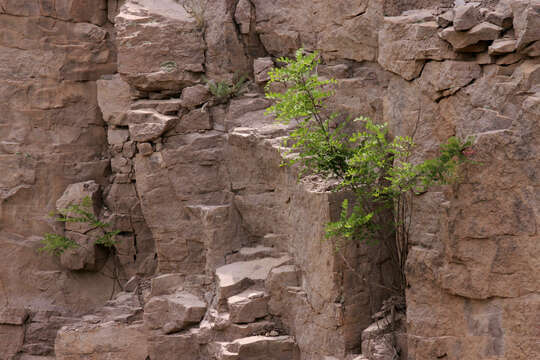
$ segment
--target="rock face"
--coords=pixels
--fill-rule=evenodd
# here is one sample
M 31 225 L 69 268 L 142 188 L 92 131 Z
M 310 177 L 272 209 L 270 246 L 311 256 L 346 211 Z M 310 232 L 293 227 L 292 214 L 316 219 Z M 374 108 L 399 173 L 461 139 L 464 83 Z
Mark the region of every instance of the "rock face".
M 540 357 L 538 323 L 540 309 L 538 229 L 540 201 L 538 194 L 540 95 L 540 3 L 536 0 L 466 1 L 241 0 L 189 1 L 164 0 L 30 1 L 0 0 L 0 170 L 0 309 L 0 359 L 42 360 L 123 359 L 177 360 L 179 356 L 192 360 L 300 360 L 391 359 L 398 354 L 403 359 L 534 359 Z M 332 243 L 324 240 L 324 225 L 338 216 L 344 194 L 329 191 L 329 184 L 312 177 L 297 181 L 297 169 L 280 166 L 286 149 L 283 140 L 292 125 L 277 124 L 264 110 L 271 104 L 262 94 L 270 68 L 300 47 L 321 52 L 320 75 L 337 79 L 336 92 L 330 106 L 349 116 L 364 115 L 389 124 L 392 135 L 412 136 L 417 144 L 414 160 L 435 156 L 439 144 L 452 136 L 475 136 L 471 163 L 464 168 L 458 182 L 414 197 L 407 270 L 406 315 L 379 309 L 399 277 L 386 247 L 349 243 L 337 254 Z M 45 214 L 80 202 L 86 195 L 93 200 L 92 214 L 117 231 L 115 246 L 107 251 L 93 244 L 102 233 L 84 223 L 55 223 Z M 61 233 L 81 245 L 56 258 L 36 251 L 45 232 Z M 204 80 L 230 82 L 236 73 L 252 80 L 240 94 L 227 101 L 217 101 Z

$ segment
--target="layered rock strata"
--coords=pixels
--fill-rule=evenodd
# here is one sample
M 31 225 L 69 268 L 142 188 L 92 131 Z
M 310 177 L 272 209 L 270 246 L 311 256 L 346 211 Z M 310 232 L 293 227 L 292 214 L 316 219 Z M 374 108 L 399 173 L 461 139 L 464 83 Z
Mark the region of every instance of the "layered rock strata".
M 538 148 L 540 112 L 540 4 L 537 0 L 465 1 L 300 1 L 216 0 L 199 15 L 174 0 L 24 1 L 0 0 L 0 95 L 0 169 L 7 169 L 0 183 L 0 240 L 2 264 L 0 275 L 0 359 L 285 359 L 389 359 L 398 354 L 407 359 L 532 359 L 539 356 L 537 323 L 540 306 L 538 263 Z M 320 75 L 339 79 L 332 107 L 350 116 L 364 115 L 389 124 L 393 135 L 413 135 L 418 147 L 413 161 L 435 155 L 439 144 L 451 136 L 475 136 L 473 160 L 453 186 L 438 188 L 415 197 L 407 271 L 406 318 L 399 315 L 394 323 L 376 314 L 397 277 L 385 248 L 349 243 L 340 256 L 324 237 L 324 225 L 336 216 L 344 194 L 330 192 L 326 182 L 310 178 L 298 183 L 296 170 L 280 166 L 285 151 L 282 139 L 291 128 L 277 123 L 263 112 L 269 104 L 262 94 L 268 71 L 279 56 L 289 55 L 300 46 L 321 52 Z M 95 214 L 121 232 L 113 253 L 71 251 L 56 259 L 36 252 L 43 233 L 55 230 L 85 245 L 93 240 L 87 229 L 64 227 L 45 215 L 88 194 L 96 201 Z M 245 93 L 228 101 L 216 101 L 203 80 L 232 81 L 234 72 L 246 73 L 252 81 Z

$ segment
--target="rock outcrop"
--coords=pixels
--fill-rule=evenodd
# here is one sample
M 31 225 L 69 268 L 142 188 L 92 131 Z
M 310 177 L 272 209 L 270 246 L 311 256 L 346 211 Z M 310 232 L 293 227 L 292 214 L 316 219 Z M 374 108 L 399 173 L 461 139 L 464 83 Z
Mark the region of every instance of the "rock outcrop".
M 0 270 L 0 359 L 43 360 L 115 359 L 189 360 L 282 360 L 417 359 L 533 359 L 540 356 L 538 322 L 540 308 L 538 231 L 540 201 L 538 194 L 540 98 L 540 3 L 536 0 L 296 1 L 230 0 L 200 1 L 167 0 L 31 1 L 0 0 L 0 170 Z M 414 161 L 435 155 L 439 144 L 452 136 L 474 136 L 473 163 L 465 166 L 457 183 L 414 196 L 407 269 L 406 310 L 387 301 L 399 276 L 386 247 L 347 242 L 339 253 L 324 237 L 324 225 L 338 216 L 344 194 L 331 191 L 331 184 L 311 176 L 298 181 L 297 169 L 280 166 L 287 151 L 283 140 L 293 125 L 278 124 L 264 111 L 271 103 L 262 95 L 269 69 L 300 47 L 321 52 L 320 75 L 338 79 L 331 106 L 348 117 L 361 115 L 389 124 L 391 135 L 415 136 Z M 95 247 L 96 231 L 82 223 L 55 223 L 46 213 L 80 202 L 87 195 L 93 200 L 92 214 L 118 231 L 114 248 Z M 37 252 L 44 232 L 61 233 L 81 246 L 56 258 Z M 231 83 L 239 75 L 246 75 L 250 83 L 235 97 L 216 99 L 207 81 Z

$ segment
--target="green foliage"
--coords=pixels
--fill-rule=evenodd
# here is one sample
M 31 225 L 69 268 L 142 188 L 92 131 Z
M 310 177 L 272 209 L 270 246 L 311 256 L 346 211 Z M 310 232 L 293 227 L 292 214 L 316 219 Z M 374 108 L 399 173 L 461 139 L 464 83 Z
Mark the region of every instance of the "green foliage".
M 72 240 L 60 235 L 49 233 L 44 234 L 44 238 L 41 242 L 44 246 L 38 249 L 39 252 L 46 252 L 52 255 L 59 256 L 66 250 L 71 248 L 75 248 L 79 246 L 77 243 Z
M 71 222 L 76 223 L 87 223 L 91 229 L 103 229 L 104 234 L 96 239 L 95 244 L 110 248 L 114 247 L 116 243 L 115 237 L 121 232 L 119 230 L 107 231 L 106 228 L 110 227 L 110 224 L 100 221 L 92 212 L 93 203 L 90 197 L 85 196 L 80 204 L 70 204 L 67 208 L 61 209 L 57 212 L 53 212 L 48 214 L 57 221 L 67 223 Z M 39 250 L 40 252 L 44 251 L 57 256 L 61 255 L 67 249 L 79 247 L 76 242 L 64 236 L 56 234 L 46 233 L 42 241 L 43 246 Z
M 232 98 L 240 95 L 245 92 L 248 80 L 246 76 L 235 73 L 233 77 L 232 82 L 225 81 L 221 81 L 209 80 L 205 78 L 203 79 L 208 86 L 209 86 L 209 90 L 218 103 L 228 102 Z
M 277 59 L 285 66 L 269 71 L 270 79 L 266 89 L 266 96 L 276 102 L 266 110 L 283 123 L 296 122 L 297 126 L 290 134 L 287 140 L 290 145 L 290 152 L 297 154 L 287 164 L 299 164 L 303 174 L 312 173 L 339 179 L 338 189 L 351 190 L 355 195 L 353 207 L 347 199 L 343 203 L 339 220 L 327 224 L 327 236 L 370 241 L 382 237 L 390 225 L 393 230 L 410 220 L 404 211 L 398 211 L 388 225 L 387 214 L 403 201 L 406 194 L 423 192 L 435 185 L 447 184 L 456 179 L 459 166 L 468 161 L 465 150 L 472 145 L 472 139 L 463 140 L 453 137 L 440 146 L 440 153 L 438 157 L 414 164 L 409 161 L 415 145 L 412 138 L 398 136 L 390 140 L 387 124 L 374 124 L 370 119 L 362 117 L 335 125 L 338 114 L 329 112 L 325 101 L 334 94 L 332 87 L 337 80 L 320 80 L 315 70 L 320 61 L 317 53 L 307 54 L 300 48 L 295 55 L 295 59 L 283 58 Z M 277 82 L 285 86 L 286 90 L 282 92 L 271 91 Z M 351 133 L 346 130 L 356 123 L 364 130 Z

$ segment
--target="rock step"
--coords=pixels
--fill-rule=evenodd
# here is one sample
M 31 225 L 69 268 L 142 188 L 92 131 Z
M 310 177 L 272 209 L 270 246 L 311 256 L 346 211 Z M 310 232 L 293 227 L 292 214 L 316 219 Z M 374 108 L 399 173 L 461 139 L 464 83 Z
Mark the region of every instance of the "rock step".
M 269 298 L 267 294 L 263 291 L 248 289 L 236 295 L 232 296 L 227 299 L 227 303 L 230 314 L 230 320 L 234 323 L 250 323 L 258 319 L 268 315 L 268 302 Z
M 245 290 L 255 285 L 262 287 L 270 272 L 273 268 L 290 263 L 291 259 L 288 255 L 277 258 L 269 257 L 248 261 L 241 261 L 222 266 L 215 270 L 218 284 L 218 296 L 219 300 L 224 300 Z
M 279 257 L 284 255 L 278 252 L 277 249 L 261 245 L 258 245 L 254 247 L 243 247 L 237 252 L 227 256 L 226 262 L 229 263 L 244 261 L 249 261 L 258 259 L 266 257 Z
M 223 353 L 226 357 L 218 358 L 230 360 L 236 359 L 247 360 L 294 360 L 299 359 L 299 353 L 297 345 L 292 337 L 288 336 L 278 336 L 274 337 L 260 336 L 252 336 L 250 337 L 242 338 L 223 345 L 224 350 Z

